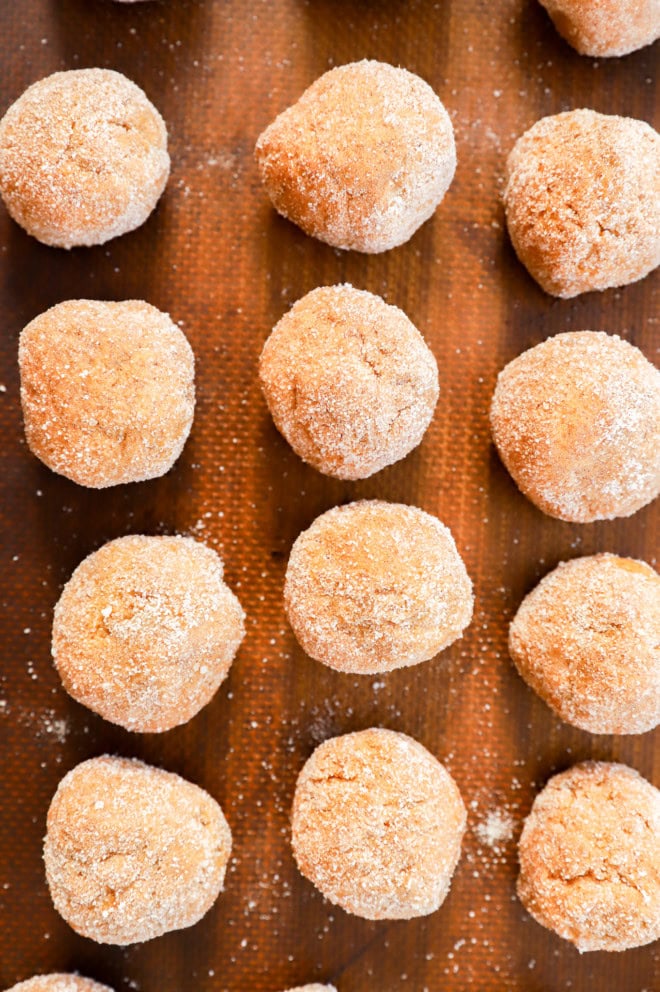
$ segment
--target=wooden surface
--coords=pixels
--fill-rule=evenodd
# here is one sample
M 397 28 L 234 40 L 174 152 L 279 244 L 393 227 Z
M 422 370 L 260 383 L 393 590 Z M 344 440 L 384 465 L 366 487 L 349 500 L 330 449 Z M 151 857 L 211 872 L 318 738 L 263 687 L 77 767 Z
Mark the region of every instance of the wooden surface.
M 158 992 L 274 992 L 309 980 L 333 980 L 341 992 L 446 992 L 484 990 L 651 992 L 658 989 L 659 948 L 582 955 L 529 918 L 515 898 L 515 838 L 537 788 L 555 771 L 587 757 L 626 761 L 660 786 L 658 732 L 631 738 L 591 736 L 562 724 L 515 675 L 506 653 L 506 627 L 523 594 L 561 559 L 604 550 L 656 560 L 660 505 L 648 507 L 630 519 L 579 527 L 546 518 L 520 495 L 493 453 L 487 430 L 487 409 L 497 371 L 516 354 L 560 330 L 590 328 L 619 332 L 658 362 L 658 274 L 626 289 L 560 302 L 543 295 L 517 262 L 505 234 L 499 197 L 504 159 L 516 136 L 542 115 L 582 105 L 657 122 L 656 46 L 620 60 L 598 62 L 578 56 L 559 39 L 536 0 L 157 0 L 128 6 L 104 0 L 5 0 L 0 6 L 0 108 L 2 112 L 29 83 L 55 70 L 98 65 L 122 70 L 144 88 L 168 121 L 173 159 L 172 179 L 157 211 L 143 228 L 103 247 L 65 252 L 38 245 L 0 212 L 0 312 L 2 324 L 0 605 L 4 656 L 1 672 L 0 987 L 40 971 L 75 968 L 116 988 Z M 130 532 L 194 534 L 222 551 L 229 582 L 248 612 L 248 634 L 229 678 L 211 705 L 186 726 L 159 736 L 130 735 L 92 715 L 65 696 L 50 662 L 51 608 L 77 562 L 106 540 Z M 376 258 L 342 253 L 313 241 L 272 213 L 251 159 L 255 138 L 325 68 L 367 56 L 401 64 L 431 82 L 452 115 L 459 149 L 457 177 L 437 213 L 407 245 Z M 24 447 L 15 351 L 21 327 L 44 308 L 71 297 L 144 298 L 181 321 L 197 356 L 198 404 L 193 432 L 178 466 L 163 480 L 98 492 L 85 490 L 48 472 Z M 235 840 L 225 894 L 198 927 L 124 950 L 102 947 L 76 936 L 51 908 L 40 859 L 47 807 L 60 777 L 79 760 L 105 752 L 145 758 L 206 787 L 224 806 Z M 469 807 L 470 825 L 449 898 L 438 913 L 412 922 L 370 923 L 332 907 L 297 873 L 288 845 L 288 813 L 297 771 L 320 739 L 373 724 L 411 733 L 450 767 Z M 326 508 L 360 496 L 419 504 L 449 524 L 476 586 L 476 616 L 464 639 L 431 663 L 377 678 L 343 677 L 310 660 L 297 648 L 283 613 L 282 588 L 288 551 L 298 533 Z M 397 465 L 358 485 L 328 480 L 302 464 L 274 431 L 257 384 L 256 365 L 262 342 L 288 305 L 316 286 L 346 280 L 403 307 L 433 348 L 440 366 L 441 402 L 421 448 Z M 478 838 L 493 811 L 514 820 L 514 837 L 495 850 Z

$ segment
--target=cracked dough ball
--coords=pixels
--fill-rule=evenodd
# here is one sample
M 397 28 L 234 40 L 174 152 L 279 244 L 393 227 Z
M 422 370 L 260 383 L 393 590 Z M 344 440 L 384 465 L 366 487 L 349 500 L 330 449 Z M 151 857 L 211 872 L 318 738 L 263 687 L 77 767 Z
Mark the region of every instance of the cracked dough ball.
M 361 674 L 380 673 L 429 660 L 460 637 L 472 618 L 473 602 L 472 585 L 450 532 L 437 518 L 415 507 L 374 500 L 355 502 L 332 509 L 318 517 L 293 545 L 286 573 L 284 595 L 289 621 L 300 644 L 308 655 L 339 671 Z
M 646 563 L 609 554 L 599 554 L 562 563 L 525 597 L 509 629 L 509 650 L 521 676 L 562 719 L 588 732 L 600 734 L 637 734 L 653 729 L 660 721 L 660 576 Z
M 20 337 L 19 352 L 22 403 L 27 441 L 32 452 L 52 470 L 83 486 L 99 488 L 156 478 L 167 472 L 179 457 L 191 428 L 195 405 L 194 356 L 185 336 L 166 314 L 142 301 L 104 302 L 72 299 L 56 305 L 27 324 Z
M 21 982 L 11 987 L 7 992 L 113 992 L 109 987 L 75 974 L 54 973 L 46 975 L 40 975 Z
M 0 123 L 0 193 L 12 218 L 42 243 L 63 248 L 101 244 L 140 226 L 149 217 L 164 189 L 170 169 L 166 126 L 161 116 L 139 87 L 117 71 L 95 68 L 57 72 L 31 85 L 9 108 Z
M 195 924 L 208 912 L 222 890 L 232 842 L 231 832 L 219 805 L 207 792 L 176 775 L 134 760 L 105 756 L 82 762 L 62 778 L 48 811 L 44 856 L 47 881 L 55 908 L 76 932 L 99 943 L 125 945 L 143 941 Z
M 519 844 L 520 872 L 517 885 L 518 897 L 536 921 L 574 944 L 581 951 L 621 951 L 650 943 L 660 937 L 660 791 L 626 765 L 587 761 L 551 778 L 536 798 L 523 829 Z
M 266 342 L 260 359 L 260 375 L 263 391 L 276 426 L 300 457 L 326 475 L 353 480 L 367 477 L 406 456 L 420 442 L 432 418 L 439 392 L 437 362 L 418 331 L 401 310 L 384 302 L 379 296 L 345 285 L 318 288 L 305 296 L 281 319 Z
M 660 264 L 660 135 L 646 123 L 635 119 L 601 114 L 584 109 L 542 118 L 519 138 L 508 158 L 504 202 L 508 230 L 518 258 L 547 293 L 568 299 L 584 292 L 621 286 L 640 280 Z
M 633 344 L 603 332 L 565 332 L 544 341 L 515 358 L 499 373 L 490 411 L 491 430 L 499 455 L 521 491 L 545 513 L 566 521 L 583 522 L 629 516 L 655 499 L 660 491 L 660 373 Z
M 599 57 L 622 56 L 653 43 L 660 35 L 660 0 L 540 0 L 552 19 L 559 34 L 581 54 Z
M 292 815 L 292 848 L 300 871 L 329 900 L 350 913 L 368 919 L 408 919 L 436 912 L 448 893 L 452 875 L 458 862 L 467 815 L 459 790 L 449 773 L 423 746 L 405 734 L 374 728 L 324 741 L 303 766 L 296 785 Z
M 364 60 L 334 68 L 315 81 L 293 106 L 282 112 L 258 139 L 255 155 L 261 178 L 277 211 L 311 235 L 338 248 L 376 254 L 404 243 L 432 214 L 442 200 L 455 174 L 456 156 L 452 124 L 443 105 L 429 85 L 411 72 L 377 61 Z
M 136 732 L 161 732 L 186 722 L 208 703 L 224 680 L 244 635 L 244 613 L 238 600 L 223 581 L 223 562 L 212 549 L 190 538 L 134 535 L 111 541 L 85 559 L 74 572 L 55 607 L 52 644 L 53 658 L 65 688 L 76 700 L 112 722 Z

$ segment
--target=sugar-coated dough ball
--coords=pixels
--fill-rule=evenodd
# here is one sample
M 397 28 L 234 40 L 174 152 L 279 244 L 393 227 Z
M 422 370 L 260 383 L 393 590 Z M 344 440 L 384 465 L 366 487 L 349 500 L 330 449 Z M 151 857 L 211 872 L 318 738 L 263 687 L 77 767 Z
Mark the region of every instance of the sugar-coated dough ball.
M 39 975 L 18 983 L 10 988 L 6 992 L 113 992 L 109 987 L 75 974 L 55 973 L 44 975 Z
M 336 987 L 329 985 L 323 985 L 316 983 L 312 984 L 309 984 L 288 990 L 288 992 L 337 992 Z
M 584 109 L 542 118 L 519 138 L 508 158 L 504 203 L 509 234 L 518 257 L 542 288 L 554 296 L 569 298 L 585 292 L 620 286 L 640 280 L 660 264 L 660 135 L 644 121 L 607 115 Z
M 551 778 L 536 798 L 524 826 L 519 844 L 520 871 L 517 888 L 519 898 L 536 921 L 574 944 L 581 951 L 621 951 L 650 943 L 660 937 L 660 792 L 633 769 L 621 764 L 585 762 Z
M 583 522 L 629 516 L 656 498 L 660 490 L 660 373 L 637 348 L 616 336 L 600 332 L 583 331 L 562 333 L 544 341 L 515 358 L 499 374 L 490 412 L 492 435 L 501 458 L 521 491 L 545 513 L 566 521 Z
M 223 563 L 214 550 L 188 537 L 132 535 L 109 542 L 85 559 L 75 570 L 55 607 L 52 646 L 54 661 L 66 690 L 77 700 L 110 721 L 133 731 L 160 732 L 186 722 L 210 701 L 227 674 L 244 634 L 244 613 L 237 599 L 223 581 Z
M 169 174 L 170 161 L 167 149 L 167 132 L 163 119 L 139 87 L 117 71 L 96 68 L 57 72 L 33 84 L 10 106 L 0 124 L 0 193 L 12 218 L 44 244 L 66 248 L 82 245 L 97 245 L 139 227 L 151 213 L 163 191 Z
M 318 517 L 293 545 L 287 569 L 284 594 L 287 613 L 296 637 L 308 655 L 339 671 L 368 675 L 425 662 L 459 638 L 471 620 L 473 607 L 472 585 L 450 531 L 437 518 L 415 507 L 374 500 L 356 502 L 334 508 Z
M 256 159 L 263 183 L 277 211 L 308 233 L 336 247 L 371 253 L 381 252 L 406 242 L 441 202 L 455 174 L 456 156 L 452 124 L 443 105 L 428 83 L 406 70 L 377 61 L 365 60 L 333 68 L 313 83 L 293 106 L 282 112 L 257 140 Z
M 653 43 L 660 35 L 660 0 L 539 0 L 548 12 L 561 36 L 581 54 L 598 57 L 621 56 Z
M 343 479 L 363 479 L 404 457 L 419 444 L 431 420 L 439 392 L 437 362 L 418 331 L 404 313 L 375 295 L 346 285 L 317 288 L 298 301 L 278 323 L 264 346 L 260 362 L 260 381 L 275 424 L 299 456 L 322 472 Z
M 44 856 L 47 880 L 55 908 L 76 932 L 100 943 L 123 945 L 149 940 L 167 932 L 191 926 L 206 914 L 222 890 L 231 850 L 231 832 L 218 803 L 202 789 L 173 774 L 135 760 L 106 756 L 84 761 L 69 772 L 60 783 L 48 811 Z
M 105 302 L 88 300 L 71 300 L 59 304 L 35 318 L 21 333 L 19 347 L 21 394 L 27 441 L 32 452 L 54 471 L 82 485 L 97 488 L 156 478 L 167 472 L 180 455 L 191 428 L 195 402 L 193 353 L 184 335 L 167 314 L 142 301 Z
M 459 858 L 467 814 L 458 789 L 450 774 L 422 745 L 406 735 L 377 727 L 327 740 L 317 748 L 302 769 L 297 782 L 292 813 L 292 841 L 294 855 L 300 870 L 328 900 L 350 913 L 368 919 L 406 919 L 427 915 L 438 909 L 446 897 Z
M 652 730 L 660 721 L 660 576 L 646 563 L 609 554 L 599 554 L 562 563 L 533 589 L 522 603 L 510 627 L 509 650 L 522 677 L 562 719 L 593 734 L 634 734 Z

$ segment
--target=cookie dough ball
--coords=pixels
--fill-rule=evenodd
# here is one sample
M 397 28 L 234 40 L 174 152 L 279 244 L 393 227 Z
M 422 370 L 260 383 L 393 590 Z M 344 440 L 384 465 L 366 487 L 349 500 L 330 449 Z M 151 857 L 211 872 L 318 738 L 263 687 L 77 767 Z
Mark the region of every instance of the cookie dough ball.
M 615 336 L 599 332 L 583 331 L 558 334 L 523 353 L 507 365 L 499 375 L 490 410 L 491 431 L 500 456 L 521 491 L 545 513 L 566 521 L 583 522 L 629 516 L 656 498 L 660 490 L 660 373 L 635 347 Z
M 55 608 L 52 643 L 53 659 L 67 691 L 78 701 L 110 721 L 135 732 L 161 732 L 186 722 L 208 703 L 226 677 L 244 634 L 244 613 L 237 599 L 223 581 L 223 562 L 213 550 L 190 538 L 132 535 L 109 542 L 84 560 L 73 573 Z
M 167 132 L 163 119 L 141 89 L 122 74 L 108 69 L 81 69 L 54 73 L 29 87 L 7 111 L 0 123 L 0 193 L 12 218 L 42 243 L 67 249 L 79 245 L 98 245 L 138 227 L 149 217 L 163 191 L 169 174 L 170 161 L 167 149 Z
M 471 582 L 449 530 L 436 518 L 415 507 L 376 501 L 360 501 L 332 509 L 318 517 L 293 545 L 287 569 L 284 594 L 289 621 L 300 644 L 308 655 L 339 671 L 361 674 L 376 674 L 429 660 L 460 637 L 472 618 L 473 602 Z
M 46 975 L 40 975 L 21 982 L 13 986 L 6 992 L 113 992 L 109 987 L 74 974 L 55 973 Z
M 656 0 L 540 0 L 552 19 L 559 34 L 581 54 L 599 57 L 621 56 L 653 43 L 660 35 L 660 3 Z
M 606 115 L 583 109 L 546 117 L 534 124 L 516 143 L 508 158 L 504 202 L 508 230 L 518 258 L 547 293 L 567 299 L 586 292 L 620 286 L 640 280 L 660 264 L 660 135 L 645 122 L 629 118 Z
M 167 472 L 179 457 L 192 426 L 195 402 L 193 353 L 184 335 L 167 314 L 142 301 L 105 302 L 86 300 L 71 300 L 59 304 L 34 319 L 21 333 L 19 348 L 22 403 L 27 441 L 32 452 L 52 470 L 83 486 L 99 488 L 156 478 Z
M 376 728 L 327 740 L 308 759 L 297 780 L 292 815 L 292 844 L 298 867 L 326 898 L 348 912 L 367 919 L 407 919 L 430 914 L 438 909 L 448 894 L 451 878 L 459 859 L 467 815 L 458 788 L 449 773 L 421 744 L 404 734 Z
M 299 456 L 325 474 L 351 480 L 365 478 L 404 457 L 419 444 L 431 420 L 439 393 L 437 363 L 418 331 L 402 311 L 370 293 L 342 285 L 316 289 L 300 299 L 278 323 L 264 346 L 260 362 L 261 384 L 275 424 Z
M 335 986 L 315 984 L 309 984 L 304 986 L 288 990 L 288 992 L 337 992 Z
M 406 242 L 441 202 L 455 174 L 456 154 L 452 125 L 444 106 L 429 85 L 411 72 L 376 61 L 365 60 L 331 69 L 310 86 L 293 106 L 284 111 L 258 138 L 255 157 L 263 182 L 276 210 L 309 234 L 336 247 L 370 253 L 382 252 Z
M 231 851 L 231 832 L 218 803 L 202 789 L 175 775 L 135 760 L 106 756 L 84 761 L 68 773 L 60 783 L 48 811 L 44 856 L 47 880 L 55 908 L 76 932 L 99 943 L 125 945 L 148 940 L 170 931 L 192 926 L 204 916 L 221 892 Z
M 523 829 L 519 844 L 520 871 L 517 888 L 519 898 L 536 921 L 574 944 L 581 951 L 621 951 L 650 943 L 660 937 L 660 792 L 634 770 L 621 764 L 585 762 L 551 778 L 534 802 Z
M 509 651 L 522 677 L 563 720 L 593 734 L 635 734 L 653 729 L 660 721 L 660 576 L 646 563 L 609 554 L 599 554 L 562 563 L 524 599 L 509 629 Z

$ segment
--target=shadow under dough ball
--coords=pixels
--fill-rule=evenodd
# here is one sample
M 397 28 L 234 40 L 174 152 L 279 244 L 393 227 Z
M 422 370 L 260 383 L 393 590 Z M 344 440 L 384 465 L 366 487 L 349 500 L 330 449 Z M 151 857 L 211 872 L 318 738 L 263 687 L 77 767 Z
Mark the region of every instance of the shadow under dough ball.
M 166 185 L 170 166 L 165 122 L 142 90 L 118 71 L 94 68 L 57 72 L 33 84 L 11 105 L 0 122 L 0 193 L 12 218 L 42 243 L 62 248 L 100 244 L 139 227 L 152 212 Z
M 32 977 L 11 987 L 7 992 L 114 992 L 109 987 L 75 974 L 51 973 Z
M 44 855 L 47 882 L 55 908 L 77 933 L 102 944 L 125 945 L 149 940 L 170 931 L 192 926 L 206 914 L 222 890 L 232 842 L 231 832 L 218 803 L 202 789 L 178 776 L 135 760 L 106 756 L 83 761 L 62 778 L 48 811 Z
M 597 57 L 622 56 L 651 44 L 660 36 L 660 3 L 656 0 L 540 0 L 541 4 L 546 8 L 559 34 L 581 54 Z
M 519 138 L 507 159 L 504 203 L 508 231 L 518 257 L 546 293 L 567 299 L 586 292 L 621 286 L 640 280 L 660 264 L 660 135 L 646 122 L 582 109 L 542 118 Z

